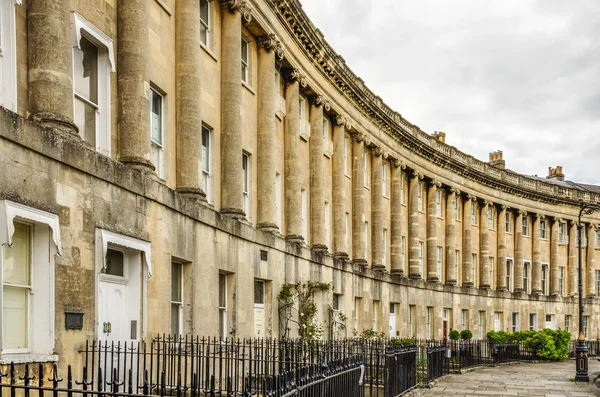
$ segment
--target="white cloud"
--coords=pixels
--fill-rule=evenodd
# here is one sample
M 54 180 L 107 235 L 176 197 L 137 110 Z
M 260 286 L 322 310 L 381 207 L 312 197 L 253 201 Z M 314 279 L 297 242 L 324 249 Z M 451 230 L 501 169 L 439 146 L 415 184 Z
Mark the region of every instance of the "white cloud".
M 546 176 L 548 166 L 562 165 L 567 178 L 574 181 L 600 184 L 600 86 L 598 82 L 600 63 L 600 2 L 593 0 L 570 2 L 555 0 L 523 1 L 519 0 L 487 1 L 473 0 L 435 1 L 378 0 L 374 1 L 342 0 L 302 0 L 304 10 L 329 43 L 373 92 L 410 121 L 428 132 L 446 131 L 448 143 L 486 162 L 490 151 L 503 150 L 508 167 L 520 173 Z

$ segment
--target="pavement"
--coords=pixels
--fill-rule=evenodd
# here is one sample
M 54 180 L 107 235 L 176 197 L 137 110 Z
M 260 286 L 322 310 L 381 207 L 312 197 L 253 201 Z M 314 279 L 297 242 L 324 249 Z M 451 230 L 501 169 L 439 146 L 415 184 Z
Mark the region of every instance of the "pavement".
M 432 397 L 450 396 L 455 397 L 465 396 L 470 397 L 480 396 L 484 397 L 503 396 L 513 397 L 520 396 L 566 397 L 571 396 L 583 397 L 588 396 L 593 397 L 600 396 L 600 391 L 594 383 L 594 378 L 600 375 L 600 362 L 594 358 L 590 358 L 589 367 L 590 383 L 574 382 L 575 372 L 575 360 L 566 360 L 561 362 L 539 363 L 519 363 L 494 367 L 482 367 L 466 373 L 447 375 L 437 380 L 431 389 L 418 389 L 413 391 L 413 395 Z

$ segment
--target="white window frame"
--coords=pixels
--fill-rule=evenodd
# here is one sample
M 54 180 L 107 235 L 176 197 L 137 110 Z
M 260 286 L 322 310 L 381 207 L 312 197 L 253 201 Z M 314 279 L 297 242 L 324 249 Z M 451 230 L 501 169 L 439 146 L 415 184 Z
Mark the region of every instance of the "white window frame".
M 383 162 L 382 165 L 382 171 L 382 194 L 385 198 L 386 197 L 388 196 L 387 181 L 387 174 L 386 170 L 387 168 L 385 162 Z
M 495 257 L 491 256 L 489 256 L 489 273 L 488 273 L 490 289 L 494 290 L 495 282 L 495 276 L 494 278 L 495 270 Z
M 201 12 L 199 17 L 201 26 L 204 26 L 206 34 L 204 38 L 202 35 L 202 31 L 200 31 L 200 40 L 202 45 L 207 47 L 208 49 L 212 50 L 212 31 L 211 27 L 213 14 L 212 16 L 213 9 L 212 11 L 212 1 L 208 0 L 200 0 L 200 5 L 203 1 L 207 3 L 208 13 L 208 21 L 204 21 L 202 18 Z M 200 6 L 200 10 L 201 8 L 203 6 Z
M 177 301 L 174 301 L 171 295 L 171 310 L 173 310 L 173 306 L 177 305 L 178 317 L 178 329 L 176 330 L 171 329 L 171 333 L 177 335 L 184 335 L 183 325 L 184 323 L 183 319 L 184 297 L 184 266 L 182 262 L 172 261 L 171 267 L 171 271 L 173 271 L 175 266 L 179 266 L 181 270 L 180 271 L 180 278 L 178 282 L 180 286 L 181 296 L 181 300 Z
M 436 205 L 436 217 L 441 218 L 442 218 L 442 209 L 441 211 L 442 203 L 442 193 L 440 190 L 436 189 L 435 195 Z
M 495 332 L 502 331 L 502 322 L 503 312 L 494 312 L 493 325 L 493 329 Z
M 565 313 L 564 324 L 564 330 L 568 332 L 570 332 L 570 327 L 572 319 L 572 315 L 566 314 Z
M 478 314 L 478 339 L 483 339 L 486 334 L 486 312 L 484 311 L 479 311 Z
M 419 241 L 418 248 L 418 256 L 420 271 L 420 272 L 423 277 L 424 253 L 424 243 L 423 241 Z
M 405 269 L 406 261 L 406 236 L 402 235 L 401 238 L 401 260 L 402 268 Z
M 529 217 L 524 215 L 522 217 L 522 234 L 524 237 L 528 237 L 529 235 Z
M 408 336 L 409 338 L 416 337 L 416 326 L 415 319 L 414 317 L 416 313 L 416 306 L 414 305 L 409 305 L 408 312 Z
M 567 244 L 568 240 L 568 234 L 567 223 L 565 222 L 559 222 L 558 229 L 558 243 L 561 244 Z
M 154 165 L 157 176 L 162 179 L 165 179 L 166 175 L 165 152 L 166 142 L 165 125 L 166 127 L 165 118 L 165 114 L 166 104 L 165 97 L 157 88 L 150 87 L 150 128 L 151 146 L 155 146 L 158 153 L 156 159 L 152 156 L 155 163 Z M 160 127 L 161 143 L 155 141 L 152 136 L 152 132 L 154 125 L 152 114 L 152 103 L 153 95 L 157 95 L 160 99 Z M 155 149 L 152 147 L 151 151 Z
M 504 276 L 507 277 L 507 289 L 510 293 L 514 291 L 514 258 L 510 257 L 506 257 L 506 264 L 507 274 Z
M 469 328 L 469 310 L 467 309 L 462 309 L 461 312 L 461 330 L 463 331 Z
M 558 269 L 559 272 L 558 277 L 558 285 L 560 297 L 565 295 L 565 277 L 566 271 L 564 266 L 559 266 Z
M 280 173 L 276 171 L 276 181 L 275 185 L 276 193 L 275 191 L 276 200 L 276 204 L 275 208 L 276 212 L 276 223 L 280 230 L 282 229 L 283 225 L 283 218 L 282 205 L 283 207 L 282 198 L 282 178 Z
M 326 201 L 324 204 L 325 220 L 324 230 L 325 234 L 325 242 L 327 247 L 331 249 L 331 208 L 330 203 Z
M 50 213 L 7 200 L 0 200 L 0 350 L 0 364 L 7 364 L 16 359 L 15 353 L 25 362 L 43 359 L 55 361 L 59 358 L 52 354 L 54 348 L 55 312 L 54 295 L 55 255 L 62 255 L 59 221 L 58 216 Z M 35 319 L 35 326 L 33 321 L 28 321 L 28 332 L 29 340 L 27 348 L 11 350 L 3 348 L 3 312 L 3 271 L 4 249 L 10 249 L 15 230 L 14 221 L 32 226 L 31 231 L 31 260 L 30 287 L 34 293 L 29 296 L 29 319 Z
M 433 322 L 432 323 L 433 311 L 433 307 L 427 307 L 426 310 L 426 339 L 431 339 Z
M 456 249 L 455 250 L 455 272 L 456 282 L 459 283 L 459 272 L 461 261 L 461 254 L 460 250 Z
M 512 217 L 511 213 L 507 211 L 505 214 L 505 233 L 508 234 L 512 234 Z
M 596 297 L 600 297 L 600 270 L 596 270 L 594 271 L 595 279 L 595 295 Z
M 308 195 L 306 189 L 301 189 L 301 218 L 302 232 L 302 236 L 305 240 L 305 242 L 308 242 Z
M 545 219 L 541 219 L 540 222 L 540 239 L 545 240 L 547 240 L 547 223 Z
M 600 230 L 595 230 L 595 243 L 594 248 L 596 249 L 600 249 Z
M 378 300 L 373 300 L 373 308 L 372 306 L 373 311 L 372 318 L 372 328 L 375 332 L 379 332 L 380 324 L 380 301 Z
M 363 177 L 364 187 L 369 188 L 370 186 L 370 176 L 368 171 L 367 156 L 368 158 L 367 151 L 368 150 L 364 150 L 363 153 Z
M 488 206 L 487 211 L 487 217 L 488 229 L 490 230 L 494 230 L 494 218 L 493 211 L 494 213 L 492 206 Z
M 418 208 L 418 211 L 423 212 L 423 183 L 419 181 L 417 181 L 417 195 L 418 200 L 417 204 Z
M 387 247 L 388 247 L 387 237 L 388 233 L 387 229 L 384 228 L 383 231 L 383 259 L 382 257 L 383 264 L 386 268 L 387 267 L 388 257 L 388 251 Z
M 219 313 L 219 317 L 218 319 L 222 332 L 219 337 L 225 340 L 228 336 L 228 286 L 229 278 L 227 273 L 219 272 L 218 289 L 218 300 L 217 304 Z M 224 277 L 224 286 L 225 290 L 224 292 L 225 302 L 224 306 L 221 305 L 220 298 L 221 290 L 220 292 L 221 282 L 221 277 Z
M 437 252 L 436 259 L 437 271 L 439 280 L 441 280 L 443 279 L 442 275 L 443 247 L 441 246 L 437 246 Z
M 351 167 L 349 167 L 349 148 L 350 144 L 349 143 L 350 139 L 349 137 L 345 135 L 344 138 L 344 170 L 345 176 L 350 177 L 349 172 L 349 171 Z
M 529 330 L 533 330 L 537 331 L 538 329 L 537 313 L 530 313 L 529 316 Z
M 241 49 L 242 47 L 241 54 L 242 54 L 241 63 L 243 73 L 241 77 L 242 82 L 250 86 L 250 69 L 251 49 L 249 41 L 246 37 L 242 36 L 241 41 Z M 243 57 L 243 49 L 245 45 L 247 58 L 245 60 Z
M 477 225 L 477 208 L 476 202 L 472 202 L 471 205 L 471 225 Z
M 251 190 L 252 176 L 251 169 L 252 171 L 251 158 L 252 158 L 250 154 L 246 152 L 242 152 L 242 177 L 243 209 L 245 213 L 246 218 L 248 219 L 252 218 L 251 213 Z M 246 158 L 246 169 L 243 168 L 244 162 L 244 158 Z M 248 189 L 244 189 L 244 185 L 246 185 Z
M 101 153 L 107 156 L 111 157 L 111 117 L 110 100 L 111 96 L 110 83 L 110 73 L 116 73 L 114 52 L 112 39 L 78 13 L 74 12 L 71 15 L 72 47 L 80 48 L 80 41 L 82 36 L 84 36 L 99 48 L 98 55 L 98 101 L 96 139 L 96 150 Z M 73 101 L 75 101 L 75 91 L 73 91 Z M 74 65 L 71 66 L 74 74 Z
M 520 313 L 518 312 L 513 312 L 512 315 L 512 332 L 515 332 L 520 331 Z
M 400 181 L 401 179 L 400 188 L 401 192 L 400 193 L 401 204 L 404 205 L 405 205 L 405 175 L 404 173 L 400 171 L 401 172 Z
M 461 219 L 460 215 L 460 197 L 457 195 L 455 195 L 454 206 L 454 218 L 455 220 L 459 220 Z
M 472 253 L 472 269 L 473 285 L 476 289 L 477 288 L 479 287 L 478 282 L 478 269 L 479 269 L 477 257 L 478 259 L 478 257 L 476 253 Z
M 213 191 L 212 170 L 213 152 L 212 154 L 213 140 L 213 129 L 203 123 L 202 126 L 202 169 L 203 187 L 207 202 L 212 204 L 213 200 Z M 207 133 L 208 141 L 208 147 L 204 143 L 204 135 L 205 131 Z M 208 169 L 205 169 L 205 160 L 208 166 Z
M 532 275 L 532 271 L 531 273 L 532 268 L 531 261 L 527 260 L 523 260 L 523 288 L 525 293 L 529 294 L 531 293 Z
M 590 316 L 589 315 L 585 315 L 582 320 L 583 330 L 582 329 L 584 337 L 587 341 L 588 337 L 589 321 Z
M 346 212 L 345 215 L 345 224 L 346 244 L 346 253 L 348 253 L 350 249 L 350 236 L 351 232 L 350 227 L 350 216 L 349 212 Z
M 545 295 L 549 295 L 549 290 L 550 272 L 550 268 L 549 263 L 543 262 L 542 261 L 541 266 L 540 278 L 542 294 Z
M 369 257 L 369 240 L 370 242 L 369 233 L 369 225 L 368 221 L 365 221 L 364 224 L 364 232 L 365 238 L 364 245 L 365 255 L 365 259 Z
M 17 111 L 17 75 L 16 32 L 16 5 L 21 4 L 21 0 L 2 0 L 0 3 L 0 50 L 2 55 L 0 57 L 0 106 L 15 112 Z

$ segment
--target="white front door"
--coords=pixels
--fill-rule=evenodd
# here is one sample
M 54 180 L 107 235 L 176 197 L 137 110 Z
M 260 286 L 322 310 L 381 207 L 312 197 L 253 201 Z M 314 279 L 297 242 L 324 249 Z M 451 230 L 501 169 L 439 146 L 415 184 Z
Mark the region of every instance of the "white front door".
M 123 342 L 131 338 L 128 332 L 127 310 L 128 306 L 127 293 L 127 284 L 122 282 L 106 281 L 99 281 L 98 330 L 99 340 L 107 341 Z
M 261 338 L 265 338 L 265 310 L 264 305 L 255 305 L 254 310 L 254 323 L 255 337 Z
M 389 318 L 389 332 L 390 338 L 393 338 L 397 336 L 396 320 L 396 316 L 395 313 L 390 313 Z

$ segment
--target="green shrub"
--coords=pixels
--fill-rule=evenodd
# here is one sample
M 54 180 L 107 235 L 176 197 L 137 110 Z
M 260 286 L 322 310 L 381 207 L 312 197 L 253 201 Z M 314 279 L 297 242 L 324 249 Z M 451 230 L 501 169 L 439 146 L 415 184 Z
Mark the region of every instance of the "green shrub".
M 460 338 L 460 332 L 456 330 L 451 330 L 449 334 L 450 341 L 451 340 L 459 340 Z
M 490 341 L 496 343 L 502 343 L 521 342 L 527 348 L 535 349 L 537 357 L 549 360 L 559 360 L 568 358 L 569 343 L 571 339 L 571 334 L 566 331 L 557 331 L 549 329 L 545 329 L 539 332 L 531 330 L 509 333 L 502 331 L 490 331 L 487 335 Z
M 460 332 L 460 338 L 463 340 L 470 340 L 472 337 L 473 336 L 471 331 L 469 330 L 464 330 Z

